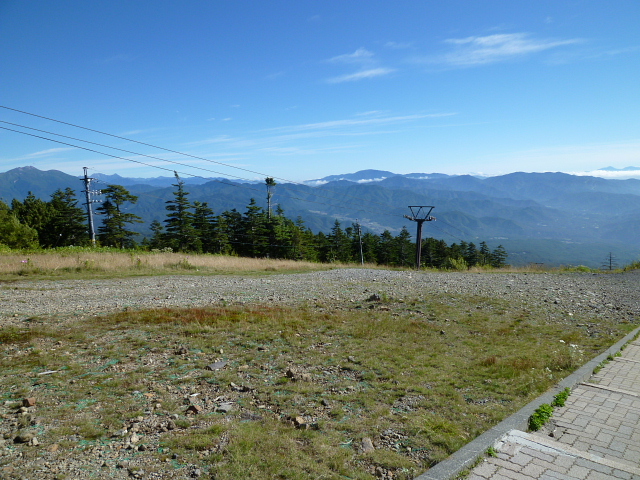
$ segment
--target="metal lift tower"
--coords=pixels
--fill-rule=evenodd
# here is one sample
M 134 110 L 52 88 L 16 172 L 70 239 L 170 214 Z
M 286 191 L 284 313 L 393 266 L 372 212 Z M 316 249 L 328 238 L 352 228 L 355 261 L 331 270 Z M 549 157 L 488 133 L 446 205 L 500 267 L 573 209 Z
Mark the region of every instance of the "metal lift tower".
M 416 246 L 416 269 L 419 269 L 421 264 L 421 250 L 422 230 L 422 226 L 425 221 L 436 221 L 435 217 L 430 216 L 431 211 L 436 207 L 432 206 L 409 206 L 412 216 L 404 215 L 404 217 L 417 223 Z

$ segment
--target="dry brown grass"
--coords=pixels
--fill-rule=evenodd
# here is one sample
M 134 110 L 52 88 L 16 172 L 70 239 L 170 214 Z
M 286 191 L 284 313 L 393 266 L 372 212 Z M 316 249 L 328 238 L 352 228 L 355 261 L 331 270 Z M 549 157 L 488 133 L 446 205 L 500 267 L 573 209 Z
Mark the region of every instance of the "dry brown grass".
M 313 262 L 277 259 L 236 257 L 223 255 L 201 254 L 191 254 L 160 252 L 155 253 L 135 252 L 92 251 L 86 249 L 32 253 L 8 253 L 0 254 L 0 277 L 6 279 L 13 276 L 44 276 L 103 275 L 110 276 L 117 275 L 174 274 L 184 272 L 210 274 L 222 273 L 285 272 L 324 270 L 330 268 L 351 267 L 355 265 L 335 264 L 322 264 Z M 366 267 L 373 268 L 373 264 Z

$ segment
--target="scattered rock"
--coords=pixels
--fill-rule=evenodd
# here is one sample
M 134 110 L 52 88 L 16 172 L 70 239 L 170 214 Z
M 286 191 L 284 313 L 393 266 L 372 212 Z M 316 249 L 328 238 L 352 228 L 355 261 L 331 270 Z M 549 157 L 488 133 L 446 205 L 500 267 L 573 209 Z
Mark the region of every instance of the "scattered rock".
M 364 437 L 362 440 L 362 451 L 365 453 L 374 452 L 375 448 L 372 441 L 370 437 Z
M 218 412 L 227 413 L 233 410 L 235 406 L 231 403 L 226 402 L 228 403 L 223 403 L 216 407 L 215 411 Z
M 226 366 L 228 362 L 224 361 L 218 361 L 204 367 L 208 370 L 213 371 L 215 371 L 220 370 Z
M 28 432 L 20 432 L 14 439 L 14 443 L 28 443 L 32 441 L 35 437 L 34 433 Z

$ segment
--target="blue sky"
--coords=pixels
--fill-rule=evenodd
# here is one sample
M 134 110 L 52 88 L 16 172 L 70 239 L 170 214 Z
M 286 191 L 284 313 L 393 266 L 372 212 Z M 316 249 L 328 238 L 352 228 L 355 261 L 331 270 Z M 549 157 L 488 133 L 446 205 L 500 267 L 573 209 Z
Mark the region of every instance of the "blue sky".
M 171 174 L 174 169 L 186 174 L 259 178 L 263 174 L 298 181 L 371 168 L 402 173 L 422 172 L 502 174 L 517 171 L 589 172 L 601 167 L 640 166 L 640 3 L 635 0 L 599 1 L 332 1 L 163 1 L 40 1 L 0 0 L 0 105 L 193 155 L 188 157 L 0 108 L 0 120 L 135 152 L 126 153 L 4 123 L 0 126 L 51 138 L 157 166 L 163 170 L 0 129 L 0 171 L 27 165 L 81 175 L 84 165 L 94 172 L 147 177 Z

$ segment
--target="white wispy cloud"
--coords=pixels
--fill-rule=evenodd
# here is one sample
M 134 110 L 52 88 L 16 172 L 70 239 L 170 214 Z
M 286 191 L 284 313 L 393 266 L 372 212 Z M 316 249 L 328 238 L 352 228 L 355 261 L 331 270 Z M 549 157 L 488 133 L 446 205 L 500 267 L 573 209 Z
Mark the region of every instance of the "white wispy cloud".
M 446 117 L 456 115 L 456 113 L 437 113 L 435 114 L 416 114 L 401 116 L 391 116 L 360 119 L 345 119 L 314 123 L 290 126 L 279 127 L 263 130 L 266 131 L 294 131 L 315 130 L 332 129 L 357 126 L 384 125 L 418 120 L 428 118 Z
M 533 39 L 529 33 L 512 33 L 510 34 L 496 34 L 485 36 L 473 36 L 462 38 L 446 39 L 445 43 L 452 46 L 452 50 L 439 56 L 420 59 L 424 62 L 463 67 L 482 65 L 504 61 L 555 48 L 583 43 L 583 39 Z
M 393 49 L 404 49 L 411 48 L 414 44 L 410 42 L 401 42 L 389 41 L 384 44 L 385 47 Z
M 61 147 L 59 148 L 53 148 L 39 151 L 26 155 L 22 158 L 28 159 L 26 158 L 34 158 L 48 156 L 57 154 L 61 152 L 70 151 L 76 149 L 69 147 Z
M 585 171 L 569 172 L 565 172 L 573 175 L 582 176 L 591 176 L 604 178 L 609 179 L 621 179 L 640 178 L 640 168 L 636 170 L 621 170 L 617 171 L 599 170 Z
M 327 60 L 327 62 L 334 63 L 358 64 L 371 62 L 373 60 L 374 54 L 364 48 L 358 48 L 354 53 L 338 55 Z
M 330 78 L 326 80 L 328 84 L 329 83 L 334 84 L 339 83 L 356 81 L 361 80 L 367 78 L 372 78 L 387 75 L 396 71 L 395 69 L 380 67 L 382 68 L 376 68 L 365 70 L 360 71 L 353 73 Z
M 326 83 L 333 84 L 358 81 L 387 75 L 396 71 L 395 69 L 381 66 L 379 60 L 375 57 L 374 53 L 364 48 L 358 48 L 355 52 L 336 56 L 326 60 L 327 63 L 353 66 L 359 69 L 357 71 L 344 74 L 326 79 Z

